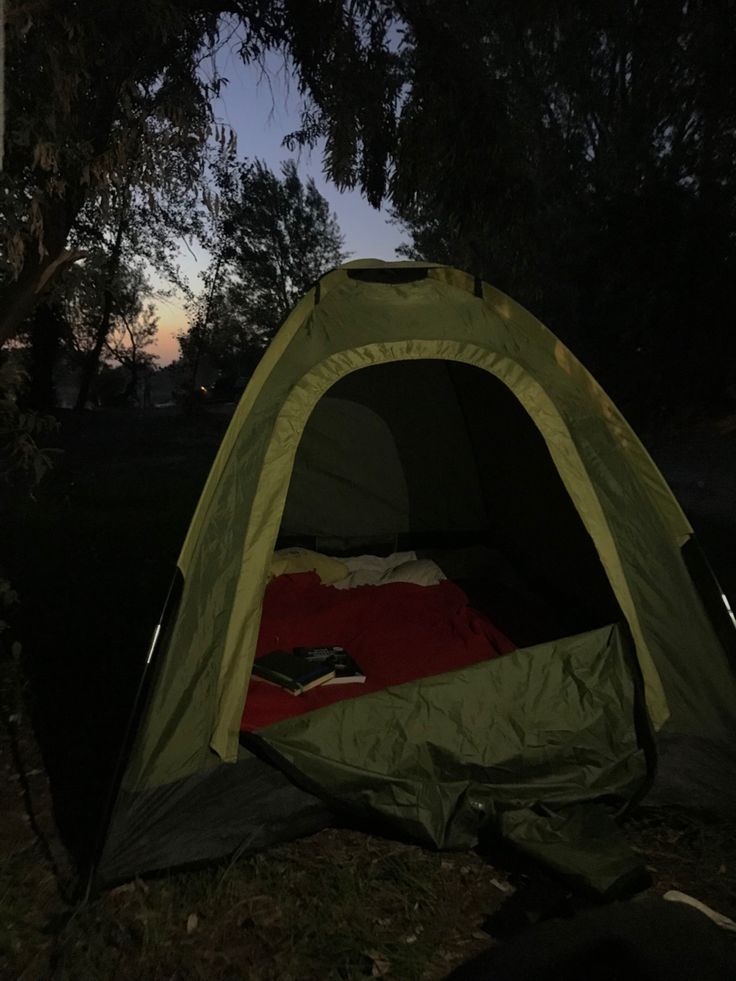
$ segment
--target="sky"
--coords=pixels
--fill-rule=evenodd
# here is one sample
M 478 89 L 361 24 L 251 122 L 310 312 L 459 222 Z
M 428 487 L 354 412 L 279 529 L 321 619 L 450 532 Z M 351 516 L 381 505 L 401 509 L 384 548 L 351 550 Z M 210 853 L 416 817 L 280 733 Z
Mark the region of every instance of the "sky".
M 274 57 L 267 61 L 268 76 L 256 65 L 244 65 L 238 56 L 235 42 L 221 52 L 217 63 L 220 74 L 229 79 L 214 107 L 216 119 L 235 130 L 239 157 L 259 157 L 277 172 L 281 161 L 293 157 L 297 159 L 300 176 L 312 178 L 336 215 L 345 240 L 345 249 L 352 259 L 365 258 L 393 259 L 402 237 L 399 229 L 389 224 L 387 212 L 373 209 L 357 191 L 341 193 L 323 177 L 321 152 L 317 149 L 293 154 L 281 145 L 285 135 L 298 128 L 300 100 L 295 83 L 279 58 Z M 175 336 L 186 327 L 186 315 L 180 298 L 158 300 L 159 337 L 156 349 L 162 366 L 179 356 L 179 351 Z M 180 255 L 180 266 L 195 291 L 200 287 L 199 275 L 206 267 L 209 256 L 199 248 L 183 246 Z

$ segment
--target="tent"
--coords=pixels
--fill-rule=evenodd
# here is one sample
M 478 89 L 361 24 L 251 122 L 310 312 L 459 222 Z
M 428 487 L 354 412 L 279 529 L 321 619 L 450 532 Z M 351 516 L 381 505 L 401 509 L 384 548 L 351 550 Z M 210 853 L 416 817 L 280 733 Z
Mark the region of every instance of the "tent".
M 464 848 L 497 833 L 545 862 L 606 892 L 637 865 L 616 843 L 615 819 L 651 785 L 654 737 L 697 735 L 725 745 L 735 728 L 736 686 L 729 661 L 733 618 L 694 542 L 692 528 L 642 445 L 598 384 L 554 335 L 509 297 L 474 277 L 440 264 L 357 261 L 324 275 L 294 309 L 268 348 L 234 413 L 189 528 L 160 626 L 156 630 L 101 836 L 93 877 L 97 886 L 147 872 L 215 859 L 312 832 L 342 814 L 438 848 Z M 452 580 L 482 551 L 486 560 L 477 591 L 510 598 L 505 607 L 516 648 L 512 653 L 409 680 L 275 722 L 243 736 L 241 727 L 274 549 L 296 544 L 333 557 L 405 549 L 436 556 Z

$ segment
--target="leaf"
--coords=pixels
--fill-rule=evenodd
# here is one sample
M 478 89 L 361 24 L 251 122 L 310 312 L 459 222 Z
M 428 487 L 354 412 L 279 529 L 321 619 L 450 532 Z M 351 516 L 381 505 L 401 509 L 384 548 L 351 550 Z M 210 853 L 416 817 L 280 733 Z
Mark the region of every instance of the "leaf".
M 491 880 L 492 885 L 500 891 L 507 894 L 513 893 L 515 891 L 513 887 L 509 883 L 494 877 Z
M 371 950 L 366 952 L 366 956 L 371 960 L 371 977 L 378 978 L 387 976 L 391 970 L 391 962 L 379 951 Z
M 129 882 L 125 883 L 118 886 L 109 891 L 108 895 L 111 896 L 132 892 L 135 890 L 135 884 L 134 880 Z

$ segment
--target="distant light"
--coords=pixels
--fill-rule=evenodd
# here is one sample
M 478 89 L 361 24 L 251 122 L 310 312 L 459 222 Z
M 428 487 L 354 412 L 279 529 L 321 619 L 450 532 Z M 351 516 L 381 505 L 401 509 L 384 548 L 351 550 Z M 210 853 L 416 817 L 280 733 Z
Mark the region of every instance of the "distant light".
M 201 392 L 206 394 L 208 390 L 204 385 L 200 386 L 200 390 Z
M 721 598 L 725 606 L 732 623 L 736 628 L 736 617 L 733 612 L 728 599 L 724 593 L 721 593 Z

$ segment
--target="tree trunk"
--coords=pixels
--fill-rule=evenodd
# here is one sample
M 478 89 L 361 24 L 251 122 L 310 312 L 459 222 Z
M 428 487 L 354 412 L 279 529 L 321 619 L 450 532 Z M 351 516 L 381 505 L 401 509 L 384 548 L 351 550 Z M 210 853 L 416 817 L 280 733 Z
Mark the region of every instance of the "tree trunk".
M 33 311 L 39 298 L 39 286 L 46 268 L 51 263 L 47 256 L 46 261 L 26 261 L 18 279 L 7 283 L 0 292 L 0 346 L 12 339 Z
M 138 392 L 138 381 L 139 365 L 134 358 L 128 365 L 128 369 L 130 373 L 130 377 L 125 390 L 125 396 L 127 400 L 133 398 L 139 405 Z
M 49 410 L 56 406 L 56 395 L 53 382 L 53 373 L 60 354 L 61 340 L 64 324 L 57 310 L 47 303 L 43 302 L 36 307 L 34 319 L 30 333 L 30 386 L 23 401 L 28 407 L 38 410 Z
M 103 297 L 103 308 L 93 348 L 83 365 L 75 411 L 84 410 L 88 401 L 90 392 L 98 370 L 101 354 L 111 328 L 113 296 L 112 286 L 119 270 L 124 236 L 127 225 L 129 206 L 130 175 L 124 189 L 115 240 L 112 247 L 107 267 L 107 277 Z
M 81 373 L 80 385 L 74 410 L 85 410 L 89 398 L 91 389 L 96 376 L 102 351 L 111 326 L 112 312 L 112 290 L 110 285 L 112 278 L 112 273 L 104 292 L 103 309 L 98 327 L 94 345 L 84 361 Z
M 83 189 L 79 187 L 73 193 L 69 192 L 64 199 L 47 202 L 42 208 L 44 235 L 43 242 L 44 254 L 40 257 L 38 242 L 28 236 L 23 264 L 18 277 L 5 283 L 0 290 L 0 347 L 13 338 L 33 311 L 36 305 L 59 274 L 71 263 L 85 255 L 79 250 L 67 251 L 66 246 L 70 231 L 84 201 Z
M 195 402 L 197 395 L 197 387 L 199 366 L 206 343 L 208 327 L 213 299 L 223 260 L 223 254 L 221 250 L 217 257 L 209 290 L 206 298 L 205 307 L 201 321 L 201 327 L 197 337 L 194 352 L 194 356 L 192 360 L 189 399 L 190 404 Z

